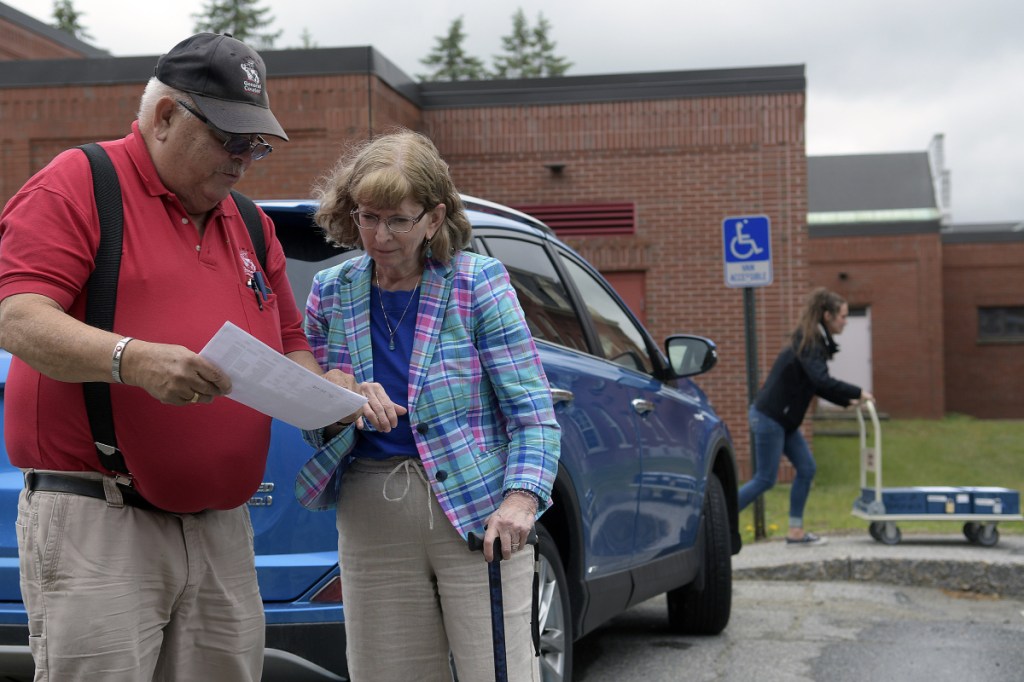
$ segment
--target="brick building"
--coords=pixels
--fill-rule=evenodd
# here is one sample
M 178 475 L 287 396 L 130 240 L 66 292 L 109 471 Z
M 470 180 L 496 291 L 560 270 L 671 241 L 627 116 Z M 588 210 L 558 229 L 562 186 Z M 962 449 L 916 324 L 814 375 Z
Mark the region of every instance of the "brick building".
M 867 329 L 862 374 L 885 410 L 897 416 L 936 418 L 950 412 L 985 418 L 1024 418 L 1024 394 L 1016 388 L 1024 365 L 1024 223 L 958 224 L 949 220 L 949 173 L 943 165 L 943 137 L 938 134 L 922 152 L 810 157 L 808 161 L 809 210 L 808 225 L 812 282 L 840 291 L 855 312 L 841 345 L 858 323 Z
M 741 455 L 746 452 L 745 417 L 746 392 L 742 294 L 722 285 L 721 222 L 726 215 L 770 215 L 778 258 L 774 286 L 761 293 L 761 363 L 769 363 L 807 288 L 803 67 L 795 66 L 524 81 L 415 85 L 370 47 L 266 52 L 273 108 L 292 140 L 250 171 L 241 189 L 254 197 L 283 198 L 307 195 L 315 176 L 329 167 L 345 144 L 398 124 L 421 130 L 435 139 L 462 191 L 515 206 L 561 206 L 582 216 L 584 226 L 565 238 L 611 278 L 632 284 L 631 303 L 658 339 L 678 330 L 714 337 L 720 348 L 720 366 L 701 381 L 736 434 Z M 0 201 L 7 201 L 28 177 L 61 150 L 84 141 L 122 136 L 133 118 L 138 96 L 156 61 L 151 57 L 13 62 L 0 76 Z M 627 206 L 626 218 L 607 231 L 602 227 L 600 204 Z
M 851 336 L 845 333 L 838 341 L 844 349 L 840 356 L 846 360 L 849 352 L 866 352 L 864 359 L 871 375 L 846 377 L 869 388 L 885 410 L 898 416 L 938 418 L 945 413 L 943 351 L 941 191 L 937 193 L 932 177 L 941 177 L 941 171 L 933 173 L 929 152 L 809 157 L 809 227 L 812 281 L 839 292 L 849 302 L 852 313 L 848 333 L 862 323 L 869 328 L 867 348 L 850 349 Z
M 110 54 L 75 38 L 66 32 L 43 23 L 7 5 L 0 3 L 0 61 L 102 57 Z
M 1023 221 L 1014 223 L 974 224 L 955 224 L 942 232 L 943 252 L 943 314 L 946 321 L 944 339 L 944 364 L 946 376 L 946 411 L 991 418 L 1020 419 L 1024 414 L 1024 393 L 1020 389 L 1020 381 L 1024 373 L 1024 227 Z
M 941 215 L 913 225 L 849 221 L 851 208 L 820 203 L 810 214 L 848 214 L 826 226 L 809 222 L 808 164 L 816 172 L 805 151 L 805 79 L 802 65 L 523 80 L 417 84 L 371 47 L 265 51 L 273 108 L 292 139 L 251 169 L 240 189 L 257 198 L 306 197 L 316 176 L 329 168 L 345 145 L 399 124 L 424 132 L 437 143 L 462 191 L 537 213 L 610 279 L 659 340 L 671 332 L 699 333 L 719 343 L 720 366 L 699 381 L 732 428 L 740 460 L 747 460 L 745 335 L 742 291 L 723 286 L 722 219 L 731 215 L 767 215 L 771 220 L 774 284 L 756 291 L 757 357 L 762 379 L 796 321 L 805 293 L 817 283 L 839 290 L 858 308 L 871 311 L 872 384 L 884 410 L 896 416 L 941 417 L 954 380 L 957 400 L 964 394 L 965 361 L 950 369 L 949 348 L 971 343 L 944 334 L 944 320 L 970 302 L 951 307 L 943 282 L 946 274 Z M 56 40 L 50 53 L 23 36 L 24 48 L 0 72 L 0 202 L 6 202 L 29 176 L 63 149 L 87 141 L 125 135 L 157 57 L 112 58 L 81 49 L 69 56 L 66 41 Z M 958 244 L 956 272 L 983 289 L 987 284 L 964 270 L 995 256 L 983 242 L 976 253 Z M 11 31 L 11 13 L 0 3 L 0 34 Z M 1024 405 L 1002 402 L 1000 408 L 1024 417 Z M 1014 305 L 1011 288 L 998 305 Z M 939 206 L 933 191 L 929 207 Z

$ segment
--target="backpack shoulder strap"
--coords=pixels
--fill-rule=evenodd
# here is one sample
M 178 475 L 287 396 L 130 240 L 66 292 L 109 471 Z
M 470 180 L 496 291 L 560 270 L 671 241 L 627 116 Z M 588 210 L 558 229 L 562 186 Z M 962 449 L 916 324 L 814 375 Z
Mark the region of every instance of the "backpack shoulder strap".
M 85 152 L 91 166 L 95 198 L 99 217 L 101 236 L 95 260 L 95 268 L 89 279 L 86 312 L 86 323 L 112 332 L 116 300 L 122 242 L 123 220 L 122 196 L 116 171 L 107 153 L 95 142 L 78 147 Z
M 263 229 L 263 225 L 256 205 L 251 199 L 238 191 L 232 190 L 231 194 L 246 225 L 256 255 L 262 270 L 266 273 L 266 244 Z
M 87 283 L 86 323 L 108 331 L 113 329 L 122 245 L 123 223 L 123 202 L 117 173 L 107 153 L 95 142 L 78 147 L 86 154 L 91 168 L 95 198 L 100 226 L 100 240 L 95 259 L 95 267 Z M 110 397 L 110 384 L 102 382 L 89 382 L 82 384 L 86 408 L 100 464 L 108 470 L 128 474 L 128 469 L 116 443 Z

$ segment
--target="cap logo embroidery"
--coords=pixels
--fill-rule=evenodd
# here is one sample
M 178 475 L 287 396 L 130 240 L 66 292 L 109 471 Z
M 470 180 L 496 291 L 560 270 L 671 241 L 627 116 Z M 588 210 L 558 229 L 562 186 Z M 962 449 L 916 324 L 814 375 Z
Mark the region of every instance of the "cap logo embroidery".
M 243 87 L 246 92 L 258 95 L 262 93 L 262 85 L 256 67 L 254 60 L 252 58 L 248 58 L 239 65 L 246 75 L 246 79 L 243 83 Z

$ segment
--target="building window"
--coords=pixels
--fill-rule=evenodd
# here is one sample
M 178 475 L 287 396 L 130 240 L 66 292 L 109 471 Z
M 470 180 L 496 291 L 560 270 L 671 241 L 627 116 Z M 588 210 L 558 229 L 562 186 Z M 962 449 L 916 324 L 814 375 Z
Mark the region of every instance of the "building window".
M 516 205 L 515 208 L 539 219 L 553 229 L 559 236 L 578 235 L 629 235 L 635 233 L 635 203 L 618 203 L 570 204 L 540 205 Z
M 978 308 L 978 339 L 980 343 L 1024 343 L 1024 306 L 991 306 Z

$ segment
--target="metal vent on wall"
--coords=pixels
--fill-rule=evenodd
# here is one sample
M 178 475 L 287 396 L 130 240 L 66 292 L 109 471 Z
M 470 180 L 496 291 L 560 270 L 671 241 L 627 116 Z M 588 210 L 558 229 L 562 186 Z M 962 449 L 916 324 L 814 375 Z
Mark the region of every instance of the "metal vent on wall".
M 633 234 L 635 230 L 635 205 L 631 203 L 617 203 L 569 204 L 529 205 L 517 205 L 513 207 L 529 214 L 544 222 L 558 234 L 563 235 Z

